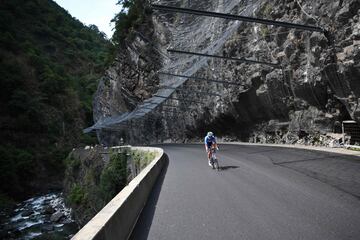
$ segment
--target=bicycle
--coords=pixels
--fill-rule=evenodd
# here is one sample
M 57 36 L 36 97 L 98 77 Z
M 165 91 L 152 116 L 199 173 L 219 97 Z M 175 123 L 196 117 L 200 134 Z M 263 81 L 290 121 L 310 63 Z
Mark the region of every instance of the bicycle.
M 216 148 L 214 147 L 213 146 L 210 150 L 211 154 L 210 159 L 210 163 L 212 167 L 212 169 L 217 169 L 219 172 L 220 168 L 217 157 L 216 156 Z

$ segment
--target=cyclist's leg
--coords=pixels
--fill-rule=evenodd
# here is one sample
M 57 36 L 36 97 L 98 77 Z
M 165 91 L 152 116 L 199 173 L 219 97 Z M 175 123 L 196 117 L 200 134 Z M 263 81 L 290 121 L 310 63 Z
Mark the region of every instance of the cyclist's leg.
M 211 149 L 210 146 L 206 143 L 207 144 L 207 148 L 206 148 L 208 160 L 210 160 Z
M 208 165 L 211 166 L 211 150 L 209 147 L 208 150 L 207 154 L 208 160 Z

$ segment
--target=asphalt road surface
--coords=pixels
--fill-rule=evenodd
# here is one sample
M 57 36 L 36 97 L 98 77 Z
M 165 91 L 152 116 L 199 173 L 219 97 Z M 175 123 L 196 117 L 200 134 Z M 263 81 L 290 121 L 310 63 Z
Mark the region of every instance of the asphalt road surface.
M 221 145 L 217 155 L 222 169 L 218 172 L 208 167 L 203 145 L 162 145 L 169 158 L 169 163 L 158 180 L 133 232 L 131 239 L 151 239 L 155 240 L 184 239 L 208 240 L 213 239 L 251 239 L 256 240 L 305 239 L 309 240 L 320 239 L 328 240 L 351 239 L 360 239 L 360 158 L 305 150 L 255 146 Z

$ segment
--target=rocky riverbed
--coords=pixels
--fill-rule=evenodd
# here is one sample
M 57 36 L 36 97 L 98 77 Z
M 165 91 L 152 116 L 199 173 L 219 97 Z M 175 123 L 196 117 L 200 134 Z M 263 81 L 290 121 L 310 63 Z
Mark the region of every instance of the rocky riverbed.
M 70 239 L 73 234 L 77 232 L 78 228 L 71 216 L 71 209 L 66 207 L 64 203 L 63 193 L 52 193 L 45 195 L 31 198 L 21 203 L 17 204 L 16 208 L 10 213 L 1 218 L 0 238 L 8 240 L 13 239 L 25 240 L 34 239 Z

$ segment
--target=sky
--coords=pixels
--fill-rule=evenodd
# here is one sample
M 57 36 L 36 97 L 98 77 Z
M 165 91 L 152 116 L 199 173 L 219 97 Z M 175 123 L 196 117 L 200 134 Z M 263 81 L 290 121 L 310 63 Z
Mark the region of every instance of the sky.
M 100 31 L 104 32 L 110 39 L 113 33 L 112 29 L 114 26 L 112 23 L 110 26 L 110 22 L 117 13 L 120 12 L 121 8 L 120 6 L 115 4 L 119 1 L 117 0 L 55 0 L 56 3 L 68 11 L 71 15 L 87 25 L 94 24 L 98 27 Z

